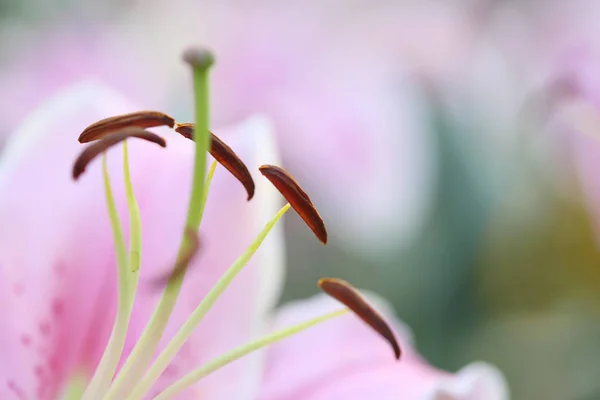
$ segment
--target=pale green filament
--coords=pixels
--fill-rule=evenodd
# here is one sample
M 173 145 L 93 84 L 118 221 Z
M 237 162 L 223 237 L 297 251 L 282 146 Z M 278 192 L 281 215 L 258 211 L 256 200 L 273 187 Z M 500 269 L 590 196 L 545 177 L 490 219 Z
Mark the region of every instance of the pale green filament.
M 135 387 L 128 400 L 137 400 L 142 398 L 166 368 L 206 314 L 233 280 L 242 270 L 259 248 L 269 233 L 280 219 L 290 208 L 290 204 L 285 204 L 276 214 L 264 227 L 243 254 L 238 258 L 213 287 L 187 320 L 148 370 L 142 379 Z
M 110 183 L 106 152 L 103 156 L 103 172 L 107 207 L 113 233 L 115 250 L 117 258 L 118 280 L 118 305 L 116 318 L 109 341 L 98 366 L 83 398 L 87 400 L 93 400 L 101 398 L 107 390 L 114 375 L 125 342 L 133 296 L 131 291 L 130 272 L 125 242 Z
M 209 189 L 212 182 L 217 165 L 217 161 L 215 160 L 214 160 L 211 165 L 210 169 L 209 169 L 205 184 L 204 196 L 202 201 L 203 205 L 202 209 L 204 210 L 208 197 Z
M 185 275 L 185 271 L 170 278 L 157 307 L 130 355 L 120 371 L 104 399 L 120 400 L 125 399 L 137 381 L 141 378 L 153 355 L 166 327 L 180 291 Z M 184 233 L 187 229 L 197 231 L 203 215 L 207 151 L 210 145 L 209 126 L 209 99 L 208 80 L 210 64 L 206 64 L 199 68 L 194 68 L 193 72 L 196 113 L 196 122 L 194 135 L 195 149 L 195 160 L 192 187 L 185 228 L 178 254 L 178 258 L 185 254 L 189 244 L 189 237 Z
M 133 273 L 132 286 L 131 291 L 135 294 L 139 276 L 138 272 L 141 264 L 142 238 L 142 226 L 139 208 L 133 189 L 129 164 L 128 146 L 126 141 L 124 141 L 123 146 L 124 180 L 130 223 L 130 237 L 129 260 L 130 271 Z
M 199 368 L 189 373 L 179 380 L 174 383 L 153 399 L 156 400 L 167 400 L 172 398 L 203 378 L 234 361 L 239 359 L 248 354 L 267 346 L 271 345 L 288 337 L 301 332 L 318 324 L 347 313 L 349 309 L 341 309 L 292 326 L 257 339 L 230 351 L 208 362 Z
M 85 392 L 89 377 L 85 371 L 78 371 L 70 377 L 66 386 L 64 390 L 60 396 L 59 394 L 59 399 L 64 400 L 81 400 Z

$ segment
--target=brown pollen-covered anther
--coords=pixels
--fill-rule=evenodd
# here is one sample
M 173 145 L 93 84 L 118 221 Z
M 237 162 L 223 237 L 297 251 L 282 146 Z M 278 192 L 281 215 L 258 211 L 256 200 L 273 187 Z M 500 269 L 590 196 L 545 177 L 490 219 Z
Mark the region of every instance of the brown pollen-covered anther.
M 318 286 L 326 293 L 348 307 L 353 312 L 391 345 L 396 359 L 400 359 L 401 355 L 401 349 L 397 340 L 392 330 L 389 325 L 379 313 L 370 305 L 366 301 L 358 291 L 350 284 L 343 280 L 335 278 L 323 278 L 318 281 Z
M 209 153 L 237 179 L 241 182 L 247 192 L 247 200 L 251 200 L 254 195 L 255 189 L 255 184 L 251 174 L 246 166 L 233 150 L 219 138 L 211 132 L 209 132 L 211 137 L 210 144 Z M 194 140 L 194 132 L 195 124 L 189 123 L 178 123 L 174 130 L 189 140 Z
M 162 137 L 138 127 L 130 127 L 105 135 L 99 140 L 86 147 L 79 155 L 74 164 L 72 173 L 73 179 L 77 180 L 83 173 L 90 162 L 99 155 L 103 153 L 108 149 L 113 146 L 128 138 L 133 137 L 146 140 L 157 144 L 162 147 L 166 147 L 166 142 Z
M 175 120 L 171 117 L 163 113 L 155 111 L 141 111 L 132 113 L 106 118 L 95 123 L 87 127 L 80 135 L 78 139 L 80 143 L 86 143 L 100 139 L 107 135 L 128 127 L 147 128 L 162 126 L 166 126 L 173 128 L 175 124 Z
M 310 228 L 318 239 L 326 245 L 328 237 L 325 225 L 316 208 L 308 196 L 293 177 L 286 171 L 280 167 L 272 165 L 262 165 L 259 169 L 263 176 L 267 178 L 285 198 Z

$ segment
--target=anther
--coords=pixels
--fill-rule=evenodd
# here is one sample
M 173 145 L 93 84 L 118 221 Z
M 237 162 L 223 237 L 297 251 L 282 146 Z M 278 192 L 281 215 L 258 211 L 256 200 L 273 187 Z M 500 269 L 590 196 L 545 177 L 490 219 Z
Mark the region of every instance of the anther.
M 347 282 L 340 279 L 332 278 L 323 278 L 319 280 L 318 285 L 323 291 L 345 305 L 389 343 L 393 349 L 395 358 L 399 359 L 401 355 L 401 349 L 393 332 L 389 325 L 379 313 L 370 305 L 366 301 L 358 291 L 351 285 Z
M 210 133 L 211 138 L 210 143 L 209 153 L 222 165 L 237 179 L 241 182 L 247 192 L 247 200 L 251 200 L 254 195 L 255 189 L 255 184 L 249 170 L 243 162 L 232 149 L 213 133 Z M 174 130 L 190 140 L 194 140 L 194 131 L 195 125 L 191 123 L 178 123 Z
M 174 127 L 175 121 L 173 118 L 163 113 L 155 111 L 141 111 L 128 114 L 110 117 L 99 121 L 86 128 L 80 135 L 78 139 L 80 143 L 86 143 L 100 139 L 107 135 L 128 127 L 147 128 L 162 126 Z
M 133 137 L 146 140 L 157 144 L 162 147 L 166 147 L 166 142 L 162 137 L 138 127 L 129 127 L 117 132 L 105 135 L 99 140 L 86 147 L 80 154 L 73 165 L 73 171 L 72 173 L 73 179 L 77 180 L 83 173 L 90 162 L 109 148 L 128 138 Z
M 258 168 L 262 174 L 270 181 L 285 198 L 296 211 L 322 243 L 326 245 L 328 236 L 324 223 L 316 208 L 308 196 L 293 177 L 286 171 L 280 167 L 272 165 L 264 165 Z

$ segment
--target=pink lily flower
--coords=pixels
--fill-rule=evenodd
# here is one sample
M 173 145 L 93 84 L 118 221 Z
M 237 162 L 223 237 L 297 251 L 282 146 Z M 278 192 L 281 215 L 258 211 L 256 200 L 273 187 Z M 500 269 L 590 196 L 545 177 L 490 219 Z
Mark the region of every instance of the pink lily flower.
M 72 163 L 82 147 L 74 139 L 83 128 L 100 119 L 137 110 L 127 100 L 103 86 L 86 82 L 62 92 L 31 114 L 10 139 L 0 160 L 0 267 L 3 289 L 0 311 L 5 313 L 0 333 L 3 355 L 0 365 L 0 394 L 2 398 L 31 399 L 81 398 L 73 379 L 89 380 L 106 345 L 115 316 L 115 251 L 101 190 L 102 172 L 98 161 L 88 166 L 84 179 L 75 183 L 71 179 Z M 401 338 L 407 362 L 398 367 L 387 349 L 385 362 L 380 344 L 367 338 L 366 332 L 345 317 L 324 323 L 316 336 L 298 335 L 296 345 L 273 347 L 268 353 L 258 351 L 218 370 L 176 398 L 243 399 L 276 399 L 295 392 L 300 385 L 308 390 L 315 376 L 370 365 L 369 359 L 375 362 L 373 371 L 366 368 L 361 393 L 380 393 L 379 398 L 436 399 L 451 396 L 461 400 L 507 398 L 505 384 L 493 368 L 484 367 L 473 372 L 464 371 L 453 377 L 427 366 Z M 125 340 L 122 362 L 140 339 L 141 331 L 159 297 L 153 282 L 170 271 L 185 220 L 184 209 L 191 179 L 193 147 L 190 142 L 165 129 L 156 129 L 168 142 L 167 150 L 137 142 L 130 143 L 131 174 L 143 223 L 140 284 Z M 152 398 L 192 369 L 267 331 L 271 310 L 281 288 L 282 238 L 276 231 L 268 237 L 253 258 L 201 322 L 144 398 Z M 169 347 L 165 340 L 172 337 L 225 271 L 252 239 L 252 235 L 278 207 L 274 188 L 257 178 L 256 198 L 249 205 L 240 184 L 218 167 L 211 189 L 200 234 L 204 241 L 201 256 L 194 260 L 173 313 L 169 318 L 159 350 Z M 270 124 L 261 118 L 256 118 L 219 133 L 249 166 L 277 161 Z M 283 309 L 274 326 L 296 322 L 302 315 L 333 309 L 321 300 Z M 116 148 L 107 151 L 117 208 L 123 220 L 127 209 L 124 192 L 117 183 L 123 165 Z M 297 373 L 272 376 L 280 362 L 295 365 Z M 343 374 L 329 390 L 347 390 L 350 376 Z M 387 385 L 396 378 L 408 380 L 404 386 Z M 280 354 L 299 350 L 301 344 L 304 360 L 299 353 L 282 358 Z M 315 362 L 320 363 L 321 374 L 315 374 Z M 350 350 L 352 357 L 339 357 Z

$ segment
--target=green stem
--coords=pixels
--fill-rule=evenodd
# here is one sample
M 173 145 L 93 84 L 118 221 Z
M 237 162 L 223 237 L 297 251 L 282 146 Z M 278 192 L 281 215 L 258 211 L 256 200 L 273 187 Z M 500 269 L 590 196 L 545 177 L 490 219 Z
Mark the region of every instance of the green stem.
M 103 400 L 122 400 L 127 396 L 137 381 L 141 378 L 153 355 L 163 334 L 178 297 L 185 275 L 185 271 L 170 278 L 157 307 L 142 334 Z M 209 123 L 209 97 L 208 82 L 210 63 L 193 69 L 195 103 L 196 107 L 195 150 L 194 172 L 186 222 L 178 254 L 178 258 L 185 254 L 189 244 L 188 236 L 184 233 L 188 229 L 198 231 L 204 210 L 204 196 L 207 152 L 210 146 Z
M 103 157 L 103 172 L 107 207 L 113 233 L 115 250 L 117 258 L 118 282 L 118 305 L 116 318 L 110 338 L 101 360 L 83 397 L 84 400 L 93 400 L 101 398 L 108 388 L 112 379 L 124 345 L 128 324 L 131 299 L 126 246 L 110 183 L 106 152 Z
M 218 299 L 256 252 L 275 225 L 289 209 L 290 205 L 286 203 L 265 226 L 246 250 L 232 265 L 212 288 L 175 335 L 148 370 L 142 379 L 135 387 L 128 400 L 137 400 L 142 398 L 160 376 L 190 336 L 206 314 L 212 307 Z
M 167 400 L 172 398 L 190 386 L 212 373 L 236 360 L 250 353 L 294 335 L 318 324 L 347 313 L 349 309 L 341 309 L 292 326 L 257 339 L 230 351 L 214 359 L 197 369 L 189 373 L 179 380 L 174 383 L 153 399 L 155 400 Z

